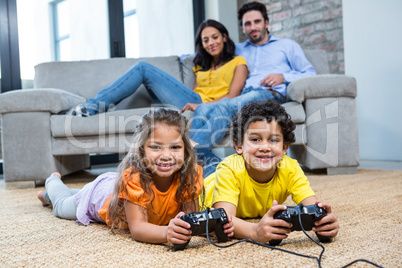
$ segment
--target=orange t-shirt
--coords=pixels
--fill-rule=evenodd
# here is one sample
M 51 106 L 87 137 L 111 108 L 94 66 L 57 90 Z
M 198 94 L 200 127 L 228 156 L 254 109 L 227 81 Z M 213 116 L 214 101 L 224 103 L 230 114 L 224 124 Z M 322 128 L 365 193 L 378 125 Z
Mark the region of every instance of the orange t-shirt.
M 171 186 L 166 192 L 160 192 L 151 182 L 151 187 L 154 192 L 154 198 L 152 201 L 152 206 L 149 202 L 149 198 L 142 188 L 140 182 L 140 177 L 138 172 L 131 175 L 131 177 L 128 177 L 131 171 L 128 168 L 123 175 L 128 182 L 126 187 L 126 191 L 120 191 L 119 195 L 120 201 L 125 199 L 131 202 L 147 209 L 148 222 L 157 225 L 167 225 L 171 219 L 175 217 L 180 212 L 180 208 L 175 195 L 180 185 L 179 173 L 176 173 Z M 197 198 L 202 191 L 203 187 L 202 169 L 203 168 L 197 165 L 197 176 L 195 184 L 196 188 L 196 197 L 187 201 L 190 202 Z M 112 226 L 108 216 L 109 203 L 112 196 L 112 193 L 107 199 L 102 207 L 98 212 L 99 216 L 103 219 L 108 226 Z M 125 223 L 121 228 L 127 229 L 128 227 Z M 184 197 L 188 197 L 187 193 Z

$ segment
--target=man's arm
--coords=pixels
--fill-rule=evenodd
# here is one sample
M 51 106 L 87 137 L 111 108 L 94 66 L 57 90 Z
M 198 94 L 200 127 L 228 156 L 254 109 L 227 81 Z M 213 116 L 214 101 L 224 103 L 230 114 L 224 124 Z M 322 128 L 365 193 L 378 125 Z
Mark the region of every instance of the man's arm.
M 317 74 L 314 68 L 311 64 L 307 59 L 301 47 L 295 41 L 291 41 L 291 46 L 289 50 L 287 55 L 289 64 L 291 70 L 283 74 L 284 78 L 285 84 L 289 84 L 296 79 L 303 77 L 312 76 Z
M 244 87 L 248 74 L 248 70 L 246 65 L 240 65 L 235 68 L 233 79 L 230 86 L 229 93 L 226 95 L 212 101 L 207 102 L 210 103 L 216 103 L 225 98 L 229 98 L 230 99 L 236 97 L 240 95 L 242 90 Z

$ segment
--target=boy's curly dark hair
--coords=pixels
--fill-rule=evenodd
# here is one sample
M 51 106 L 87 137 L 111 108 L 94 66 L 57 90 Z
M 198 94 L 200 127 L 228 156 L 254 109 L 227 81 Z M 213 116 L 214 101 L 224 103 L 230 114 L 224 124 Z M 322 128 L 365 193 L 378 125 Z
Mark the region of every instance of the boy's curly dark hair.
M 280 103 L 274 100 L 268 100 L 266 101 L 254 101 L 249 103 L 242 108 L 232 120 L 232 139 L 234 144 L 238 146 L 243 143 L 244 135 L 250 124 L 257 121 L 261 121 L 266 120 L 269 124 L 273 119 L 277 122 L 281 129 L 284 139 L 284 144 L 288 145 L 295 142 L 295 138 L 294 131 L 296 127 L 290 116 L 286 111 L 284 107 L 280 105 Z

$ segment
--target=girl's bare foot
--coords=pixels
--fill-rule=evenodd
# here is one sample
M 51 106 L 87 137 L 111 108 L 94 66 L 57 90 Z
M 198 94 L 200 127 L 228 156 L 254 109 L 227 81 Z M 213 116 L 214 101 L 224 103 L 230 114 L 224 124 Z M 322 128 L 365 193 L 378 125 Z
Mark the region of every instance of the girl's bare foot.
M 43 197 L 44 191 L 39 191 L 37 195 L 38 198 L 41 202 L 43 207 L 49 206 L 50 204 L 46 202 L 44 198 Z M 61 174 L 57 172 L 55 172 L 50 175 L 52 176 L 56 176 L 60 178 L 61 178 Z
M 49 206 L 49 203 L 46 202 L 43 197 L 44 191 L 39 191 L 37 195 L 38 198 L 41 202 L 43 207 Z
M 55 172 L 50 175 L 52 176 L 56 176 L 60 178 L 61 178 L 61 174 L 57 172 Z

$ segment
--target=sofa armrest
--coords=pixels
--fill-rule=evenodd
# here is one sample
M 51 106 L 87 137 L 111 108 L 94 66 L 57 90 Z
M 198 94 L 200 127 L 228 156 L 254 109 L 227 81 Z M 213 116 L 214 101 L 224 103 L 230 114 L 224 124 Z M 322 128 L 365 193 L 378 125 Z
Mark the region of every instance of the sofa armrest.
M 338 97 L 350 97 L 355 98 L 357 94 L 356 80 L 352 77 L 344 75 L 330 74 L 323 74 L 319 75 L 300 78 L 295 80 L 287 86 L 287 97 L 294 101 L 301 103 L 306 99 Z
M 18 112 L 40 112 L 47 111 L 56 114 L 69 109 L 74 106 L 86 102 L 85 98 L 61 89 L 47 88 L 42 88 L 38 89 L 31 89 L 15 90 L 0 94 L 0 114 Z

